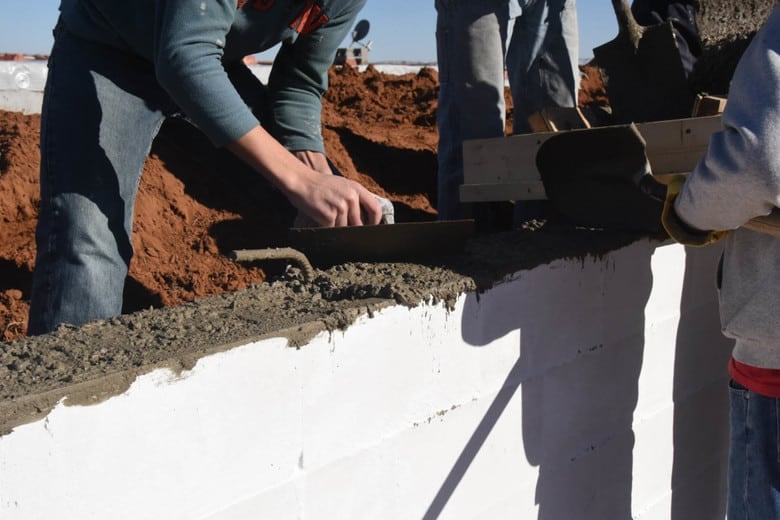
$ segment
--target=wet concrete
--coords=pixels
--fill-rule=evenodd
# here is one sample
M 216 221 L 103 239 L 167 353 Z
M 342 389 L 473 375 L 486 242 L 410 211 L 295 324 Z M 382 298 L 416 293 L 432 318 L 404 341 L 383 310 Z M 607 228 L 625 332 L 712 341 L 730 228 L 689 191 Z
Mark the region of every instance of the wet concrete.
M 541 223 L 533 222 L 528 229 L 473 238 L 462 254 L 423 260 L 418 263 L 351 263 L 315 270 L 314 279 L 306 283 L 299 269 L 291 268 L 275 280 L 236 293 L 207 299 L 177 307 L 144 311 L 86 325 L 80 328 L 64 326 L 52 334 L 7 343 L 0 352 L 0 433 L 44 416 L 56 403 L 67 397 L 67 403 L 97 402 L 124 391 L 138 375 L 161 366 L 179 370 L 189 368 L 202 356 L 256 340 L 272 337 L 287 337 L 290 347 L 303 348 L 316 333 L 347 328 L 358 317 L 389 305 L 415 306 L 427 301 L 451 304 L 464 292 L 486 290 L 512 274 L 560 259 L 599 256 L 639 239 L 640 235 L 549 226 L 534 229 Z

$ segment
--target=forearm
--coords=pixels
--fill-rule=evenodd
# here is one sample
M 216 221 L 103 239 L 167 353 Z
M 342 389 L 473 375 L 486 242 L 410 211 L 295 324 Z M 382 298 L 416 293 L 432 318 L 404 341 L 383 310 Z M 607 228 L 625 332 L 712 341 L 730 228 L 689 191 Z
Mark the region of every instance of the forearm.
M 356 182 L 333 175 L 326 175 L 311 168 L 285 148 L 261 127 L 257 126 L 235 141 L 228 144 L 227 148 L 282 191 L 291 203 L 304 215 L 320 226 L 337 226 L 369 224 L 378 224 L 382 216 L 382 208 L 374 196 L 365 188 Z M 324 154 L 309 155 L 316 163 L 325 160 Z
M 293 155 L 304 164 L 313 170 L 323 174 L 334 174 L 324 153 L 306 150 L 302 150 L 300 151 L 294 151 Z
M 256 126 L 237 140 L 227 144 L 226 148 L 248 165 L 263 176 L 276 187 L 286 193 L 292 192 L 300 189 L 301 179 L 314 173 L 310 168 L 285 148 L 260 126 Z

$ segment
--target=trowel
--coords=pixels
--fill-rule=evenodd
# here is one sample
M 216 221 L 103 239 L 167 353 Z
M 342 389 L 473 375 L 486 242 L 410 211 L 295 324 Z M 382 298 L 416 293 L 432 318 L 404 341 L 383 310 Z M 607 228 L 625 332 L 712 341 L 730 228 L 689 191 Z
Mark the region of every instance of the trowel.
M 288 247 L 232 251 L 230 256 L 238 262 L 251 262 L 267 260 L 287 260 L 301 267 L 305 278 L 313 277 L 313 267 L 325 267 L 348 262 L 399 262 L 428 260 L 438 257 L 455 254 L 463 251 L 468 240 L 475 234 L 475 220 L 436 221 L 396 223 L 392 202 L 386 198 L 375 195 L 382 209 L 381 224 L 373 225 L 334 227 L 317 227 L 309 220 L 299 215 L 288 232 Z M 329 158 L 328 163 L 334 175 L 344 176 Z
M 288 229 L 288 247 L 236 250 L 229 255 L 234 260 L 245 263 L 283 260 L 300 267 L 306 280 L 314 277 L 314 267 L 324 268 L 347 262 L 421 262 L 456 254 L 463 251 L 467 242 L 474 234 L 475 224 L 473 219 L 450 221 L 418 222 L 338 227 L 306 227 Z
M 329 228 L 290 228 L 288 235 L 289 243 L 291 247 L 302 252 L 315 266 L 327 266 L 347 262 L 396 262 L 424 260 L 458 253 L 464 250 L 466 242 L 474 235 L 474 220 L 457 220 L 455 221 L 417 222 Z
M 313 265 L 324 266 L 347 262 L 390 262 L 411 261 L 458 253 L 464 249 L 467 241 L 474 233 L 474 221 L 470 220 L 396 223 L 392 202 L 386 198 L 375 195 L 382 209 L 382 219 L 379 225 L 354 226 L 327 228 L 311 226 L 296 226 L 288 230 L 288 240 L 290 247 L 303 253 Z M 339 169 L 329 160 L 330 167 L 335 175 L 343 176 Z

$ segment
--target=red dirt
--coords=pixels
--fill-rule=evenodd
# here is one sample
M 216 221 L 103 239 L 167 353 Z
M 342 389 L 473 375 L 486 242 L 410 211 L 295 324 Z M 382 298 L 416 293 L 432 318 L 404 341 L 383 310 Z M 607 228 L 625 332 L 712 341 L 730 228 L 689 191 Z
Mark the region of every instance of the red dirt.
M 263 247 L 282 244 L 292 215 L 286 202 L 255 174 L 248 171 L 224 151 L 213 150 L 202 137 L 184 123 L 174 120 L 163 126 L 145 166 L 136 204 L 133 243 L 135 250 L 126 291 L 124 313 L 144 308 L 174 305 L 264 282 L 266 274 L 260 268 L 238 265 L 224 256 L 230 249 Z M 436 144 L 438 137 L 436 126 L 438 75 L 433 69 L 422 69 L 419 73 L 396 76 L 383 74 L 371 67 L 363 74 L 349 68 L 334 68 L 330 74 L 331 87 L 324 100 L 323 133 L 329 156 L 345 176 L 354 179 L 395 202 L 397 222 L 435 219 Z M 0 338 L 6 342 L 25 335 L 30 283 L 35 251 L 34 230 L 39 200 L 38 187 L 40 116 L 0 111 L 0 312 Z M 585 70 L 579 104 L 600 104 L 605 100 L 599 78 Z M 511 98 L 507 125 L 511 125 Z

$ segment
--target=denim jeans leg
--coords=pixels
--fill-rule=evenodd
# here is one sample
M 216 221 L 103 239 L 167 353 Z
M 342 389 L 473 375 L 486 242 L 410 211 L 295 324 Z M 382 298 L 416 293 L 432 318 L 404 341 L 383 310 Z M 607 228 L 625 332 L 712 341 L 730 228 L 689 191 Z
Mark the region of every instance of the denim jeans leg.
M 101 45 L 82 40 L 72 35 L 60 24 L 55 31 L 55 43 L 51 53 L 42 114 L 41 141 L 41 204 L 36 234 L 37 246 L 28 330 L 31 335 L 49 332 L 62 323 L 80 325 L 93 320 L 115 316 L 121 313 L 123 287 L 132 254 L 131 240 L 133 207 L 142 168 L 153 139 L 163 120 L 167 97 L 156 84 L 152 68 L 147 62 Z
M 780 519 L 780 429 L 778 428 L 780 399 L 765 397 L 745 389 L 733 382 L 730 385 L 730 442 L 727 516 L 729 520 Z
M 504 79 L 504 60 L 509 12 L 507 1 L 437 0 L 437 24 L 436 33 L 440 86 L 437 120 L 439 132 L 438 157 L 438 196 L 437 207 L 440 221 L 471 217 L 469 205 L 460 203 L 459 188 L 463 181 L 462 144 L 465 140 L 503 136 L 505 123 Z
M 546 107 L 576 107 L 579 84 L 578 51 L 578 26 L 576 10 L 576 0 L 532 0 L 522 3 L 522 15 L 514 20 L 507 52 L 507 71 L 514 104 L 513 134 L 530 132 L 528 117 Z

